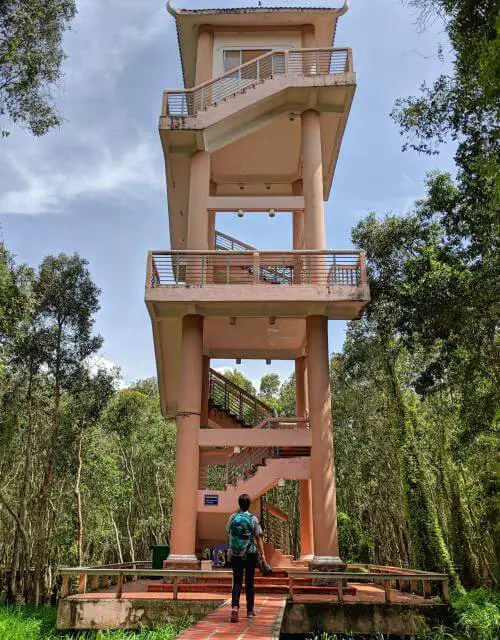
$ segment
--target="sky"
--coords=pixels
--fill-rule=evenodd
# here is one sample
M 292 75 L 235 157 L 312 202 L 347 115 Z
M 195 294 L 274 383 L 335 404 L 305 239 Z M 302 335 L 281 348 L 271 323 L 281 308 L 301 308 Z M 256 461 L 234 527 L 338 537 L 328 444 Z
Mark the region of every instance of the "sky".
M 151 327 L 143 299 L 147 250 L 169 248 L 164 162 L 157 128 L 163 89 L 183 86 L 174 20 L 167 13 L 164 0 L 77 0 L 79 13 L 65 39 L 64 79 L 56 93 L 58 107 L 64 116 L 64 125 L 39 139 L 23 130 L 12 128 L 10 137 L 0 141 L 0 231 L 6 244 L 20 262 L 38 265 L 45 255 L 77 252 L 88 260 L 90 272 L 101 292 L 101 308 L 96 317 L 96 330 L 105 338 L 100 360 L 120 366 L 125 383 L 156 374 Z M 351 10 L 339 20 L 335 46 L 352 46 L 358 85 L 326 211 L 327 247 L 338 249 L 351 248 L 350 229 L 371 210 L 379 214 L 408 212 L 414 201 L 424 195 L 424 174 L 433 169 L 454 170 L 451 148 L 432 158 L 401 150 L 401 137 L 389 114 L 397 98 L 417 94 L 419 86 L 450 70 L 438 56 L 438 47 L 447 45 L 442 23 L 434 22 L 423 32 L 416 26 L 416 16 L 399 0 L 351 0 Z M 290 218 L 283 213 L 272 220 L 263 216 L 224 216 L 218 228 L 261 249 L 289 248 Z M 285 377 L 292 371 L 292 362 L 273 362 L 271 368 L 260 361 L 246 361 L 238 368 L 255 382 L 270 370 Z M 257 6 L 258 1 L 219 2 L 174 0 L 174 6 L 187 8 Z M 335 320 L 329 324 L 330 351 L 341 351 L 346 324 Z M 287 6 L 341 6 L 343 0 L 288 1 Z M 235 366 L 234 361 L 215 361 L 214 367 Z

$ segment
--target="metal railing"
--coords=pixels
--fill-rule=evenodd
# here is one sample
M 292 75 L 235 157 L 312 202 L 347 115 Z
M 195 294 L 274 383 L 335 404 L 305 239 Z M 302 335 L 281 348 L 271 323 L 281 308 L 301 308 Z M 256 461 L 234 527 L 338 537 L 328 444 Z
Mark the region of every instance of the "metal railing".
M 350 48 L 320 48 L 310 49 L 273 50 L 225 73 L 218 77 L 189 89 L 165 90 L 161 115 L 182 117 L 195 116 L 201 111 L 213 106 L 228 98 L 246 91 L 267 80 L 281 76 L 330 76 L 347 74 L 353 70 L 352 53 Z
M 223 411 L 235 420 L 239 422 L 246 427 L 252 427 L 275 416 L 275 412 L 273 408 L 263 402 L 221 374 L 210 368 L 209 377 L 209 405 L 211 409 L 217 409 Z
M 263 466 L 268 459 L 287 458 L 310 456 L 310 447 L 306 446 L 292 446 L 288 447 L 243 447 L 240 452 L 229 457 L 227 463 L 227 485 L 231 485 L 236 486 L 239 481 L 246 481 L 253 477 L 257 472 L 259 467 Z
M 281 549 L 284 554 L 290 555 L 290 537 L 289 516 L 284 513 L 275 507 L 261 500 L 261 522 L 264 534 L 264 541 L 271 544 L 276 549 Z
M 303 250 L 297 251 L 204 251 L 185 250 L 181 251 L 154 251 L 150 253 L 148 265 L 148 287 L 169 286 L 245 285 L 281 285 L 285 286 L 308 285 L 321 285 L 332 286 L 336 285 L 357 286 L 367 283 L 364 252 L 360 251 Z
M 215 231 L 215 249 L 218 251 L 253 251 L 257 250 L 254 247 L 223 233 L 219 231 Z

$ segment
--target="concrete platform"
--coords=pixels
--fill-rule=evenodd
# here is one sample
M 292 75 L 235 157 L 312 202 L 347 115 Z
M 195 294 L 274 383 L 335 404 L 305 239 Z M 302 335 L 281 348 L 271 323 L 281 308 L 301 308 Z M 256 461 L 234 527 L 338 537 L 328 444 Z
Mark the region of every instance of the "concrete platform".
M 263 614 L 254 623 L 245 619 L 237 625 L 225 626 L 229 616 L 228 600 L 230 595 L 230 585 L 219 585 L 215 590 L 179 591 L 177 600 L 173 600 L 173 592 L 149 592 L 148 588 L 159 581 L 139 580 L 125 583 L 121 599 L 116 599 L 116 586 L 88 593 L 69 596 L 59 602 L 57 629 L 132 629 L 161 623 L 168 619 L 190 615 L 203 621 L 194 627 L 197 635 L 182 635 L 183 639 L 200 638 L 279 638 L 279 635 L 268 635 L 280 623 L 282 633 L 306 633 L 319 630 L 335 633 L 350 630 L 360 633 L 372 633 L 378 629 L 386 633 L 414 633 L 420 628 L 431 628 L 448 620 L 449 607 L 435 600 L 425 599 L 420 596 L 391 589 L 392 604 L 385 603 L 385 590 L 377 585 L 362 583 L 348 583 L 355 593 L 349 590 L 344 591 L 344 604 L 338 603 L 336 594 L 320 593 L 295 593 L 293 602 L 288 601 L 285 595 L 258 593 L 256 597 L 257 607 L 262 607 Z M 207 623 L 215 635 L 206 634 Z M 244 613 L 244 594 L 241 601 Z

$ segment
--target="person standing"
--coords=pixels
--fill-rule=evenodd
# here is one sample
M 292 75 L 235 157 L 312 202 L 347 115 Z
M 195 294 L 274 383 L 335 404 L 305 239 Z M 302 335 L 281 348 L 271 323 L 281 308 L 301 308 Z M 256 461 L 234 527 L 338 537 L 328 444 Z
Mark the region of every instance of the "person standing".
M 232 514 L 229 519 L 226 527 L 229 538 L 229 548 L 231 555 L 231 564 L 233 575 L 231 622 L 239 622 L 240 599 L 243 579 L 245 575 L 247 618 L 255 618 L 254 605 L 255 590 L 254 585 L 255 572 L 259 552 L 263 562 L 266 562 L 262 536 L 263 532 L 257 517 L 249 512 L 251 500 L 248 494 L 243 494 L 238 497 L 239 511 Z

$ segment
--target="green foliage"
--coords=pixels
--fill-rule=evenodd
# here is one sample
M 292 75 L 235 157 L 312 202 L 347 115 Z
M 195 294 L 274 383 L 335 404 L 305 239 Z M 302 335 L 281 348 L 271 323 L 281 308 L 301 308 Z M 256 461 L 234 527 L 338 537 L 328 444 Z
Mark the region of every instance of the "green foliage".
M 76 11 L 75 0 L 3 0 L 0 6 L 0 30 L 3 36 L 0 40 L 0 117 L 27 128 L 36 136 L 43 135 L 50 129 L 61 124 L 62 119 L 54 107 L 53 92 L 62 75 L 61 66 L 65 56 L 61 44 L 64 32 L 69 28 Z M 7 131 L 0 129 L 0 135 L 8 135 Z
M 223 375 L 232 382 L 236 385 L 242 388 L 249 393 L 253 395 L 257 394 L 255 387 L 250 379 L 249 379 L 242 373 L 238 369 L 234 368 L 233 370 L 224 370 Z
M 458 631 L 464 635 L 468 640 L 496 640 L 500 634 L 500 595 L 498 591 L 494 590 L 489 590 L 482 588 L 465 594 L 453 599 L 453 607 L 458 617 Z
M 55 629 L 55 617 L 56 610 L 49 607 L 34 608 L 30 607 L 10 607 L 0 606 L 0 640 L 70 640 L 70 638 L 78 638 L 82 640 L 95 640 L 107 638 L 111 640 L 173 640 L 187 628 L 193 624 L 194 620 L 190 618 L 172 621 L 158 628 L 149 630 L 143 629 L 138 632 L 130 631 L 93 631 L 69 634 Z

